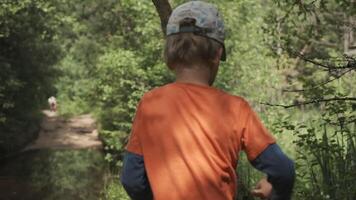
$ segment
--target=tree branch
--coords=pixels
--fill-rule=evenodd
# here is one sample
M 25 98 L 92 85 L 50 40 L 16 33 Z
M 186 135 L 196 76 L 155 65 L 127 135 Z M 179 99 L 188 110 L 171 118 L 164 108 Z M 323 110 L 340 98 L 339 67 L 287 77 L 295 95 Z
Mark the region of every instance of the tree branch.
M 305 105 L 319 103 L 323 102 L 338 101 L 356 101 L 356 97 L 333 97 L 335 98 L 321 99 L 317 99 L 309 101 L 300 102 L 293 104 L 288 105 L 278 104 L 273 104 L 265 102 L 261 102 L 260 104 L 271 106 L 287 108 L 290 108 Z
M 283 48 L 282 49 L 287 52 L 290 52 L 290 54 L 296 57 L 298 58 L 296 59 L 301 59 L 318 67 L 320 67 L 324 69 L 326 71 L 333 71 L 345 69 L 351 69 L 356 70 L 356 58 L 346 55 L 344 55 L 344 62 L 346 63 L 338 66 L 334 64 L 326 63 L 319 62 L 312 59 L 306 57 L 304 52 L 306 47 L 305 45 L 304 48 L 300 51 L 302 52 L 297 52 L 291 49 L 287 49 Z
M 333 78 L 327 80 L 316 85 L 311 87 L 312 88 L 300 89 L 296 89 L 292 90 L 288 89 L 282 89 L 282 92 L 303 92 L 312 90 L 325 85 L 334 81 L 340 78 L 353 70 L 355 69 L 350 68 L 352 69 L 349 69 L 345 71 L 338 75 L 337 75 Z
M 169 0 L 152 0 L 153 4 L 154 4 L 159 15 L 161 21 L 161 25 L 162 31 L 165 37 L 166 32 L 166 28 L 168 21 L 170 14 L 171 16 L 172 9 L 168 1 Z

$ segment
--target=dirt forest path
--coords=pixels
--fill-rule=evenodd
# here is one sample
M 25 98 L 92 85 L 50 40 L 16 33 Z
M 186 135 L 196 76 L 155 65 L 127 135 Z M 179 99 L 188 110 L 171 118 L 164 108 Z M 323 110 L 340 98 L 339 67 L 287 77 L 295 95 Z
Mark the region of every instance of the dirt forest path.
M 91 115 L 87 114 L 74 117 L 67 119 L 57 115 L 57 114 L 48 110 L 44 110 L 43 112 L 45 116 L 41 124 L 41 129 L 38 138 L 31 144 L 25 148 L 25 150 L 42 149 L 84 149 L 88 148 L 93 149 L 98 149 L 102 148 L 102 143 L 99 139 L 95 119 Z

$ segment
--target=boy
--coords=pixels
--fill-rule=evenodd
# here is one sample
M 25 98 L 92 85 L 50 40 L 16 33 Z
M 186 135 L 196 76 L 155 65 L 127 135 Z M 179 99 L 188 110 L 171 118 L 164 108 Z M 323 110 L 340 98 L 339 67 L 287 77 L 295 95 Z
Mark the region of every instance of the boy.
M 251 193 L 263 199 L 286 200 L 290 199 L 294 181 L 294 163 L 284 155 L 273 138 L 264 127 L 249 105 L 243 98 L 231 95 L 212 87 L 221 60 L 225 61 L 226 55 L 224 45 L 224 25 L 216 8 L 210 4 L 200 1 L 191 1 L 176 8 L 170 17 L 167 27 L 167 34 L 165 52 L 165 60 L 169 68 L 175 72 L 176 78 L 175 82 L 153 90 L 143 96 L 138 106 L 126 152 L 122 172 L 121 181 L 129 196 L 135 200 L 232 200 L 236 195 L 237 182 L 235 168 L 236 170 L 239 151 L 244 150 L 253 166 L 267 174 L 267 179 L 262 179 Z

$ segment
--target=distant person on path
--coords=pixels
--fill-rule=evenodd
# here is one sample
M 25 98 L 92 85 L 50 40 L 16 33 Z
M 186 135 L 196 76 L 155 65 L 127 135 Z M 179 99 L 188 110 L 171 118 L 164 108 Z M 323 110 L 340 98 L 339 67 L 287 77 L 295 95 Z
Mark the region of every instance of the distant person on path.
M 224 25 L 218 10 L 211 4 L 200 1 L 191 1 L 176 8 L 171 15 L 167 27 L 167 35 L 164 54 L 167 65 L 176 74 L 176 82 L 148 91 L 143 97 L 138 105 L 124 159 L 121 181 L 129 196 L 135 200 L 232 200 L 236 197 L 237 181 L 236 170 L 240 151 L 244 151 L 253 166 L 266 174 L 267 178 L 262 179 L 252 191 L 253 195 L 262 199 L 290 200 L 295 177 L 294 163 L 282 151 L 274 138 L 263 125 L 246 100 L 241 97 L 231 95 L 212 86 L 218 71 L 220 60 L 225 61 L 226 56 L 224 44 Z
M 48 100 L 48 102 L 50 107 L 50 111 L 55 112 L 57 111 L 57 102 L 55 97 L 51 96 Z

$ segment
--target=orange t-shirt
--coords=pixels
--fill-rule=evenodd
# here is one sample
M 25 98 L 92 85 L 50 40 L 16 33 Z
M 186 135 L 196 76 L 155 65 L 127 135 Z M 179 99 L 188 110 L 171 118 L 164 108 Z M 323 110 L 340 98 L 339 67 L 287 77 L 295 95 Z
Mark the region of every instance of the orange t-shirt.
M 155 200 L 232 200 L 236 194 L 237 184 L 235 171 L 240 150 L 245 150 L 249 160 L 253 160 L 269 145 L 275 143 L 275 139 L 267 131 L 249 105 L 243 98 L 231 95 L 212 87 L 176 82 L 155 89 L 145 94 L 139 103 L 134 121 L 130 138 L 126 150 L 143 156 L 146 171 Z

